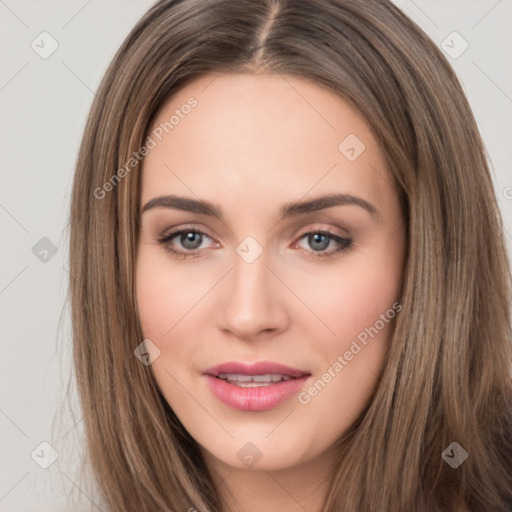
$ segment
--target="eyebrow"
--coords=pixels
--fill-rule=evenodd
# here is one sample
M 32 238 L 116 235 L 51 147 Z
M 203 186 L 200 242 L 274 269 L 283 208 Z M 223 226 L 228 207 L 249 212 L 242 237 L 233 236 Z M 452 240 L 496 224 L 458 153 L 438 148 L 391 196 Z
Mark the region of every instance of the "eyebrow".
M 283 219 L 317 211 L 336 206 L 340 206 L 351 205 L 360 207 L 366 211 L 378 221 L 381 216 L 380 212 L 374 205 L 363 199 L 350 194 L 332 194 L 309 200 L 293 202 L 284 204 L 280 210 L 280 215 Z M 215 217 L 222 220 L 223 216 L 220 208 L 209 202 L 175 195 L 157 196 L 149 201 L 141 209 L 141 214 L 149 210 L 160 207 L 180 210 Z

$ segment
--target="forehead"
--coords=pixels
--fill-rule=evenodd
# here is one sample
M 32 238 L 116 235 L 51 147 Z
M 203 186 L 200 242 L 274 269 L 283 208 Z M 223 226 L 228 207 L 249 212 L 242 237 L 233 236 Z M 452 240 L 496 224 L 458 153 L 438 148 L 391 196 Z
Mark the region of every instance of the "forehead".
M 361 195 L 377 204 L 385 200 L 385 187 L 389 188 L 391 180 L 387 173 L 385 159 L 369 127 L 360 114 L 338 95 L 314 83 L 295 77 L 275 75 L 220 75 L 208 74 L 192 82 L 177 92 L 162 105 L 152 125 L 150 135 L 157 145 L 144 157 L 142 202 L 166 193 L 180 193 L 218 200 L 245 201 L 246 206 L 253 203 L 265 204 L 274 199 L 280 203 L 302 197 L 309 191 L 314 194 L 329 193 L 339 191 Z

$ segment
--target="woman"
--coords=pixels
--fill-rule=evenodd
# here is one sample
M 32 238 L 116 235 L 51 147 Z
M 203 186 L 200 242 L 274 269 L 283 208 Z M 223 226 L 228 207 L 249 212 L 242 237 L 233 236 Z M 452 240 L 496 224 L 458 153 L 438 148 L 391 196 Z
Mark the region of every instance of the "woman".
M 92 107 L 78 158 L 71 208 L 71 295 L 76 369 L 91 464 L 110 510 L 251 512 L 257 510 L 366 511 L 506 511 L 512 502 L 510 276 L 497 206 L 479 132 L 457 78 L 438 49 L 413 22 L 387 1 L 314 0 L 164 1 L 156 3 L 130 33 L 110 65 Z

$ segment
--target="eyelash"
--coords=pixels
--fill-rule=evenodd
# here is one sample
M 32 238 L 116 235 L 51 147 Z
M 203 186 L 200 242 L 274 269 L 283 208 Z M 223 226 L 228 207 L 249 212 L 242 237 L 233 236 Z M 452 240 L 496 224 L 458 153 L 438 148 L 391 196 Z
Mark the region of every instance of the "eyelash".
M 175 249 L 169 244 L 173 239 L 183 234 L 193 233 L 210 238 L 206 233 L 198 229 L 180 229 L 158 238 L 157 242 L 164 246 L 165 250 L 182 259 L 199 257 L 202 250 L 198 249 L 184 251 Z M 314 253 L 314 257 L 323 258 L 331 256 L 337 253 L 349 250 L 353 244 L 353 239 L 341 237 L 327 230 L 314 230 L 302 234 L 298 240 L 299 241 L 308 236 L 318 234 L 329 237 L 327 238 L 338 243 L 339 247 L 336 249 L 328 251 L 306 251 Z M 295 242 L 295 245 L 299 242 Z

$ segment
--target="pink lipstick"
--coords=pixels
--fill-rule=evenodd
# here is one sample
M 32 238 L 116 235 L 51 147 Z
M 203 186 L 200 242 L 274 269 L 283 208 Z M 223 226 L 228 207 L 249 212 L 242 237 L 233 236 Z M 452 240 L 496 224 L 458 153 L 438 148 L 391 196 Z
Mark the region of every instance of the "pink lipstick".
M 300 390 L 307 379 L 311 374 L 307 371 L 293 368 L 273 362 L 264 361 L 253 364 L 247 364 L 239 362 L 229 362 L 210 368 L 203 372 L 207 380 L 210 389 L 215 396 L 226 405 L 239 410 L 251 412 L 262 411 L 274 408 Z

